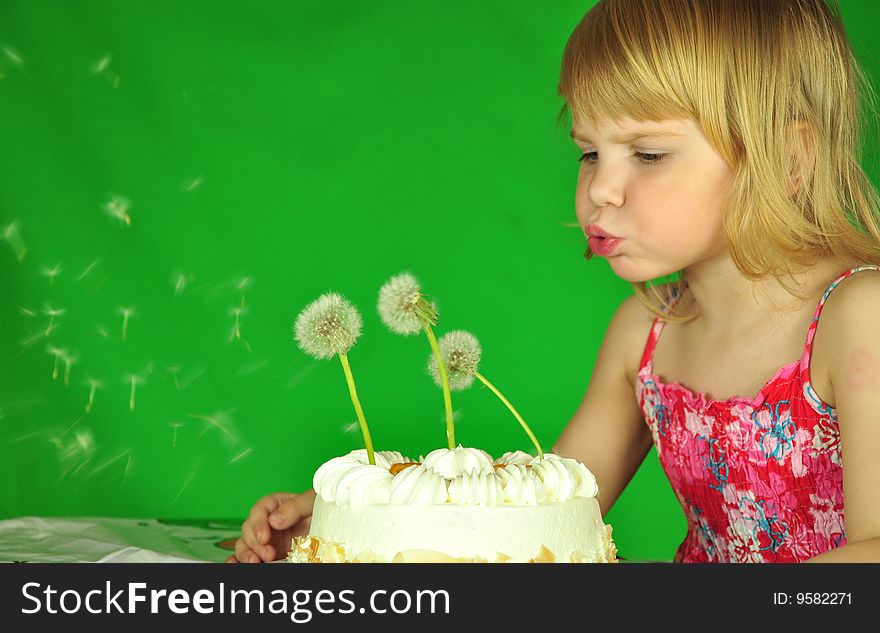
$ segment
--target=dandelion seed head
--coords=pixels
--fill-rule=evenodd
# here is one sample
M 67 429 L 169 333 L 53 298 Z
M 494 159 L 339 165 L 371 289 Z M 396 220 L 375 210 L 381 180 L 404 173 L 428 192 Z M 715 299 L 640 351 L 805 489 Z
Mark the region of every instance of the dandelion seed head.
M 422 295 L 419 284 L 415 277 L 409 273 L 402 273 L 389 279 L 380 289 L 377 308 L 380 316 L 385 325 L 394 332 L 403 335 L 419 334 L 426 322 L 435 325 L 437 316 L 435 304 L 427 302 Z
M 472 385 L 481 357 L 481 348 L 477 338 L 471 333 L 461 330 L 456 330 L 448 333 L 439 339 L 438 345 L 446 367 L 450 390 L 456 391 L 463 390 Z M 436 358 L 432 354 L 429 360 L 428 370 L 437 385 L 442 386 L 439 368 Z
M 356 307 L 342 296 L 336 293 L 326 293 L 311 303 L 299 314 L 294 325 L 295 337 L 301 350 L 318 359 L 327 359 L 339 354 L 346 354 L 355 343 L 361 333 L 362 325 L 362 318 Z
M 131 384 L 141 385 L 146 382 L 146 377 L 142 375 L 138 374 L 131 374 L 127 373 L 123 375 L 123 384 L 133 385 Z

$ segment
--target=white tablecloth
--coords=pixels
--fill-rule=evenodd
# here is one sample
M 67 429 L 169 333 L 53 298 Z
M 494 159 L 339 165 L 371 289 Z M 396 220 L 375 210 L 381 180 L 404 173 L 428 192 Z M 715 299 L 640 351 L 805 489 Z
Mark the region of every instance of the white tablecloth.
M 230 555 L 230 541 L 240 535 L 240 522 L 195 520 L 189 521 L 165 521 L 153 519 L 135 519 L 92 517 L 47 518 L 43 517 L 21 517 L 0 521 L 0 562 L 221 562 Z

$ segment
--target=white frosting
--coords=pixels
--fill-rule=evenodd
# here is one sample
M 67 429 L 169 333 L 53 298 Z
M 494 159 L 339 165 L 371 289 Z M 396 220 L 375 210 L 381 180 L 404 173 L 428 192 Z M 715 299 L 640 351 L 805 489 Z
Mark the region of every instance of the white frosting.
M 549 453 L 543 459 L 518 451 L 506 453 L 496 461 L 483 450 L 459 446 L 454 449 L 438 449 L 425 456 L 421 463 L 390 471 L 393 465 L 412 462 L 398 452 L 377 452 L 374 466 L 369 464 L 363 449 L 329 460 L 318 469 L 313 478 L 316 497 L 309 536 L 320 544 L 318 558 L 329 560 L 359 560 L 375 562 L 398 560 L 436 560 L 438 556 L 475 560 L 529 561 L 547 555 L 553 560 L 574 562 L 614 560 L 614 549 L 609 527 L 604 525 L 596 496 L 598 492 L 595 477 L 581 462 Z
M 525 452 L 519 450 L 511 452 L 506 452 L 494 462 L 497 464 L 516 464 L 523 465 L 530 464 L 534 458 L 529 454 Z
M 504 492 L 504 487 L 500 479 L 492 472 L 474 472 L 461 474 L 450 482 L 448 488 L 448 502 L 457 505 L 498 505 L 505 501 Z
M 395 476 L 391 483 L 390 498 L 389 502 L 394 505 L 421 505 L 446 503 L 448 496 L 447 484 L 446 480 L 426 468 L 424 464 L 416 466 L 407 467 Z
M 452 479 L 462 474 L 475 472 L 480 473 L 491 473 L 493 469 L 493 460 L 489 454 L 479 449 L 471 448 L 465 448 L 460 445 L 456 448 L 451 450 L 445 448 L 432 451 L 422 460 L 426 467 L 433 470 L 441 476 L 448 479 Z
M 421 551 L 428 562 L 438 559 L 438 554 L 450 557 L 488 561 L 529 562 L 545 549 L 552 554 L 552 562 L 606 562 L 614 559 L 610 528 L 602 522 L 597 499 L 571 498 L 564 502 L 529 506 L 436 504 L 432 505 L 380 505 L 357 508 L 325 503 L 319 496 L 315 501 L 314 512 L 309 535 L 325 543 L 341 545 L 338 561 L 359 560 L 366 562 L 392 562 L 402 554 L 404 560 Z
M 545 501 L 546 493 L 542 481 L 530 473 L 529 469 L 522 465 L 509 465 L 496 470 L 496 476 L 502 483 L 504 494 L 504 502 L 516 505 L 536 505 Z
M 598 491 L 595 478 L 586 466 L 576 460 L 549 453 L 542 459 L 520 451 L 506 453 L 495 462 L 484 450 L 459 446 L 454 449 L 438 449 L 429 453 L 420 464 L 406 467 L 395 475 L 390 472 L 391 466 L 412 461 L 395 451 L 375 452 L 376 465 L 369 465 L 365 449 L 355 450 L 344 456 L 333 458 L 318 468 L 313 479 L 314 490 L 325 502 L 356 507 L 387 504 L 398 505 L 413 504 L 417 505 L 449 503 L 459 505 L 535 505 L 547 502 L 560 502 L 573 497 L 594 498 Z

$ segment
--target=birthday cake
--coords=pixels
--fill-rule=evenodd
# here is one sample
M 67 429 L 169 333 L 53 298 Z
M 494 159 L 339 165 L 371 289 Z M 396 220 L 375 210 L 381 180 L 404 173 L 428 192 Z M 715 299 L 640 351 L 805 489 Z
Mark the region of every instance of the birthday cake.
M 393 451 L 376 451 L 374 465 L 363 448 L 330 460 L 318 468 L 313 479 L 316 495 L 309 535 L 294 538 L 287 560 L 295 563 L 369 562 L 617 562 L 611 527 L 604 524 L 596 497 L 598 490 L 594 476 L 581 462 L 549 453 L 537 458 L 520 451 L 506 453 L 495 461 L 485 450 L 459 447 L 436 449 L 417 462 Z

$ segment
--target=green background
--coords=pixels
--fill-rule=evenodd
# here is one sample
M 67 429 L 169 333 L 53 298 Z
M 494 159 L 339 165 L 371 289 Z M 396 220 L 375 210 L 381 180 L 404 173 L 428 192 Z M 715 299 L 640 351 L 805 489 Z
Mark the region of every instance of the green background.
M 0 241 L 0 517 L 78 515 L 180 518 L 243 518 L 254 500 L 270 491 L 305 489 L 319 464 L 362 444 L 339 362 L 315 362 L 298 350 L 292 339 L 292 321 L 305 304 L 330 289 L 350 297 L 364 315 L 364 334 L 349 356 L 376 447 L 417 457 L 445 444 L 442 396 L 424 371 L 429 351 L 425 337 L 399 337 L 384 329 L 375 310 L 378 289 L 388 277 L 408 269 L 441 310 L 438 334 L 463 327 L 478 335 L 484 350 L 481 371 L 512 400 L 547 448 L 558 436 L 583 397 L 605 327 L 630 288 L 600 259 L 583 261 L 584 236 L 573 223 L 578 151 L 554 120 L 561 103 L 555 93 L 563 44 L 592 2 L 425 1 L 171 2 L 2 0 L 0 15 L 0 227 L 14 226 L 21 241 Z M 685 519 L 652 453 L 608 517 L 623 557 L 670 560 L 685 531 Z M 515 420 L 488 390 L 476 387 L 454 395 L 458 441 L 497 454 L 531 445 Z M 853 46 L 872 79 L 880 76 L 880 46 L 875 35 L 880 3 L 848 1 L 841 4 Z M 54 346 L 75 358 L 65 385 L 65 364 L 53 381 Z M 130 226 L 105 211 L 113 197 L 126 198 Z M 877 182 L 875 142 L 864 159 Z M 88 414 L 89 378 L 102 381 Z M 131 375 L 138 376 L 134 410 L 130 409 Z M 134 311 L 122 340 L 124 308 Z M 235 308 L 239 309 L 240 338 L 234 335 Z

